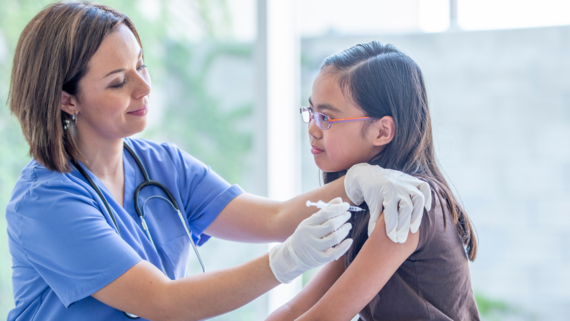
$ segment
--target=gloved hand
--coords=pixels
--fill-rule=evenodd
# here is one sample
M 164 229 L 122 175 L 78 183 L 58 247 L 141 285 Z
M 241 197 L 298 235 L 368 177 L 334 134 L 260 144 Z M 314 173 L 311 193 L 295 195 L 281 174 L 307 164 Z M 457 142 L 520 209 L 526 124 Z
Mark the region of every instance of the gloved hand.
M 365 201 L 368 205 L 370 212 L 370 219 L 368 227 L 368 236 L 372 234 L 383 208 L 387 235 L 394 243 L 404 243 L 407 239 L 410 229 L 414 234 L 418 229 L 422 220 L 424 204 L 427 211 L 431 209 L 431 191 L 428 184 L 416 178 L 398 171 L 386 169 L 372 165 L 364 163 L 355 165 L 348 170 L 345 179 L 345 190 L 348 196 L 354 204 L 358 205 Z
M 329 203 L 330 205 L 314 214 L 301 222 L 293 234 L 284 242 L 272 248 L 269 253 L 270 267 L 276 278 L 282 283 L 289 283 L 297 277 L 306 271 L 341 257 L 350 247 L 352 243 L 352 239 L 347 239 L 343 241 L 353 226 L 349 223 L 344 224 L 351 216 L 350 212 L 347 212 L 350 204 L 342 202 L 341 198 L 336 198 Z

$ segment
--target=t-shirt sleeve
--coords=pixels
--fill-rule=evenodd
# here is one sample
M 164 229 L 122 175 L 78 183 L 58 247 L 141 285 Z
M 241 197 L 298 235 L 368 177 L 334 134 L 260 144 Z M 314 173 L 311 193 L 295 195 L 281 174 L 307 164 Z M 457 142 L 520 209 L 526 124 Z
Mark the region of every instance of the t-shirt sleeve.
M 192 229 L 192 234 L 195 241 L 200 246 L 211 237 L 202 233 L 215 219 L 221 212 L 234 198 L 243 193 L 243 190 L 237 185 L 231 185 L 217 174 L 209 167 L 187 153 L 181 150 L 172 144 L 164 143 L 163 146 L 170 154 L 179 174 L 178 179 L 179 188 L 183 202 L 183 206 L 188 219 L 189 224 Z
M 85 188 L 70 181 L 48 181 L 34 186 L 17 202 L 8 206 L 7 210 L 9 215 L 20 222 L 15 222 L 19 228 L 16 236 L 21 243 L 25 257 L 33 267 L 53 290 L 66 307 L 98 291 L 120 276 L 141 260 L 140 256 L 122 239 L 106 220 L 94 199 Z

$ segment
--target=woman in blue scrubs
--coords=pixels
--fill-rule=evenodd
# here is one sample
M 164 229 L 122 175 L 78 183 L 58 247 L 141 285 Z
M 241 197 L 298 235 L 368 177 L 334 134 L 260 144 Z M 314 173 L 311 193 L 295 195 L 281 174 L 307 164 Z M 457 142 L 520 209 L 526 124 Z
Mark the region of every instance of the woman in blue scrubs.
M 22 33 L 15 54 L 9 103 L 11 110 L 19 119 L 33 158 L 23 170 L 12 193 L 6 212 L 10 250 L 12 257 L 15 307 L 8 316 L 8 320 L 127 320 L 130 313 L 152 320 L 200 320 L 228 312 L 249 302 L 282 282 L 288 282 L 309 269 L 340 257 L 350 246 L 350 240 L 344 240 L 350 228 L 346 203 L 330 206 L 318 212 L 304 205 L 306 200 L 328 200 L 338 197 L 348 200 L 343 178 L 286 202 L 278 202 L 244 193 L 237 185 L 231 186 L 204 164 L 171 144 L 127 138 L 145 129 L 151 83 L 149 73 L 144 65 L 142 46 L 134 25 L 126 16 L 108 7 L 81 3 L 57 3 L 47 7 L 30 22 Z M 242 242 L 262 242 L 285 241 L 265 255 L 235 268 L 186 277 L 186 265 L 191 246 L 186 227 L 198 246 L 212 236 Z M 181 209 L 183 224 L 161 188 L 147 186 L 138 194 L 139 209 L 143 211 L 152 239 L 148 237 L 135 208 L 135 189 L 146 180 L 134 156 L 139 158 L 151 179 L 164 185 Z M 422 207 L 425 199 L 418 190 L 403 185 L 407 196 Z M 397 179 L 389 183 L 391 190 L 400 186 Z

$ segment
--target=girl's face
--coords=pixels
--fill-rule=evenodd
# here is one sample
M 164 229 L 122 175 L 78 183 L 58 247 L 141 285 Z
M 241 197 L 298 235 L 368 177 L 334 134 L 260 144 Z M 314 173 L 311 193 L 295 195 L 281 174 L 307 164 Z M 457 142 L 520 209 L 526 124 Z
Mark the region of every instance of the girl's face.
M 142 131 L 145 127 L 147 121 L 146 116 L 148 109 L 148 99 L 151 88 L 151 80 L 142 59 L 142 49 L 134 35 L 126 25 L 120 24 L 115 31 L 107 35 L 94 55 L 89 61 L 87 73 L 79 82 L 79 93 L 75 96 L 71 96 L 64 92 L 62 99 L 62 109 L 72 115 L 77 112 L 77 124 L 76 129 L 78 136 L 81 140 L 88 140 L 100 138 L 110 140 L 127 137 Z
M 369 125 L 370 120 L 357 121 L 340 123 L 331 123 L 331 127 L 326 130 L 319 129 L 314 120 L 309 123 L 308 132 L 316 165 L 324 172 L 335 172 L 347 169 L 356 164 L 367 162 L 382 150 L 384 146 L 378 146 L 378 137 L 380 132 L 376 123 Z M 313 111 L 325 114 L 332 119 L 366 117 L 364 113 L 350 98 L 345 96 L 339 84 L 337 73 L 328 72 L 325 67 L 317 76 L 314 82 L 312 94 L 309 101 Z

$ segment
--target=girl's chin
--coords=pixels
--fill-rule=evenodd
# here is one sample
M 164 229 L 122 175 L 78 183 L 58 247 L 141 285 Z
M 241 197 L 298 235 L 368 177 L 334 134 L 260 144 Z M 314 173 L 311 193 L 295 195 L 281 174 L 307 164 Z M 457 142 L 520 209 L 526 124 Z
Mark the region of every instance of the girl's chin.
M 328 164 L 325 162 L 315 159 L 315 163 L 320 170 L 324 172 L 329 173 L 337 172 L 349 169 L 350 167 L 347 168 L 343 166 L 335 166 L 335 164 Z

